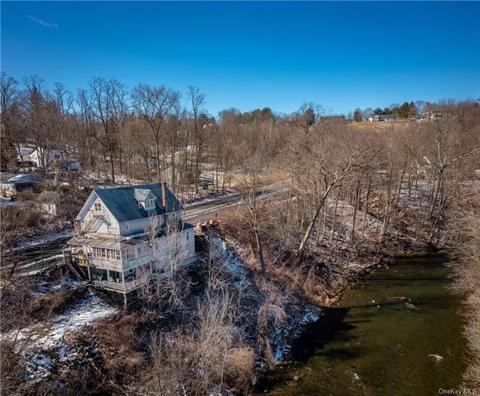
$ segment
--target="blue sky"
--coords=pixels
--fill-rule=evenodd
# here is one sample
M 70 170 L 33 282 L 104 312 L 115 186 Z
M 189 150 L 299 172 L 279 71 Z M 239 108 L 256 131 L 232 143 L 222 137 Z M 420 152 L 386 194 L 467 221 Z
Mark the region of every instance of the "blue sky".
M 380 107 L 409 100 L 424 100 L 480 98 L 480 3 L 441 2 L 411 3 L 404 2 L 272 3 L 242 3 L 66 2 L 1 2 L 1 70 L 19 79 L 26 75 L 40 75 L 49 87 L 57 80 L 72 90 L 86 86 L 92 77 L 99 76 L 118 79 L 130 88 L 139 82 L 167 85 L 184 92 L 189 85 L 197 86 L 206 94 L 208 111 L 214 115 L 221 109 L 235 107 L 243 111 L 268 106 L 278 112 L 293 112 L 306 102 L 320 104 L 330 113 L 345 113 L 357 107 Z

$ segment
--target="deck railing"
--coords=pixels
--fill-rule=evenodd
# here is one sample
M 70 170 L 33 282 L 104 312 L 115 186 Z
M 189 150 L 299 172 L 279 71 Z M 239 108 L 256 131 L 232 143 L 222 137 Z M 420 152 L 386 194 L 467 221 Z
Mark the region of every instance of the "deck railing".
M 153 273 L 143 278 L 130 281 L 124 283 L 120 282 L 110 281 L 102 281 L 98 280 L 93 282 L 94 286 L 104 289 L 118 292 L 123 293 L 128 293 L 139 288 L 144 285 L 148 282 L 153 280 L 157 281 L 161 281 L 167 279 L 171 276 L 171 271 L 161 273 Z M 194 264 L 197 260 L 197 257 L 192 257 L 184 262 L 181 267 L 183 268 L 187 268 Z

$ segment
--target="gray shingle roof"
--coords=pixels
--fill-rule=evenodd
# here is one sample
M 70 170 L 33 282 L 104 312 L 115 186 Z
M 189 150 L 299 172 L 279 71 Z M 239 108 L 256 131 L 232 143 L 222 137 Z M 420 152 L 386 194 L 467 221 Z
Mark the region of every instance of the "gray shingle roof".
M 162 206 L 162 186 L 158 183 L 152 183 L 154 184 L 135 185 L 124 187 L 118 187 L 99 189 L 95 189 L 96 195 L 101 199 L 112 214 L 116 218 L 118 222 L 122 222 L 127 221 L 145 218 L 151 215 L 158 215 L 180 210 L 182 205 L 166 185 L 165 187 L 166 203 L 166 211 Z M 136 198 L 136 189 L 138 195 L 138 190 L 149 190 L 156 198 L 154 208 L 147 211 L 140 206 Z

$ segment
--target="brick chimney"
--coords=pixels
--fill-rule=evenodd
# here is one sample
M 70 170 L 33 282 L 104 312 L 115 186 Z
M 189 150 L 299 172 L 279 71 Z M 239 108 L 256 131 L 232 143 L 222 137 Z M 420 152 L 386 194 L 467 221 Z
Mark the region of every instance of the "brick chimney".
M 162 206 L 166 212 L 166 192 L 165 183 L 163 180 L 162 185 Z

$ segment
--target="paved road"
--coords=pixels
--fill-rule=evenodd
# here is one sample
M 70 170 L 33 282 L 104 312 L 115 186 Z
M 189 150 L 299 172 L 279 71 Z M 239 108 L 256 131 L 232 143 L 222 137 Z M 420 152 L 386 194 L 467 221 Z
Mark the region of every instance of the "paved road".
M 207 201 L 200 202 L 197 204 L 191 204 L 186 206 L 184 210 L 183 217 L 186 221 L 194 224 L 200 222 L 215 218 L 217 214 L 219 215 L 223 210 L 240 205 L 245 203 L 240 193 L 235 193 L 226 196 Z M 257 193 L 257 199 L 265 199 L 279 196 L 287 191 L 288 187 L 287 183 L 280 182 L 266 187 Z
M 62 253 L 67 241 L 71 237 L 67 237 L 48 242 L 44 244 L 33 246 L 24 250 L 16 252 L 13 255 L 2 260 L 2 268 L 7 270 L 16 264 L 16 273 L 24 273 L 35 272 L 42 268 L 49 267 L 54 263 L 62 261 Z M 184 220 L 194 224 L 212 219 L 221 214 L 223 210 L 240 205 L 244 203 L 242 196 L 238 193 L 233 193 L 224 196 L 194 203 L 185 205 L 183 216 Z M 266 199 L 279 196 L 285 193 L 288 189 L 288 184 L 284 182 L 280 182 L 267 186 L 257 193 L 257 199 Z

